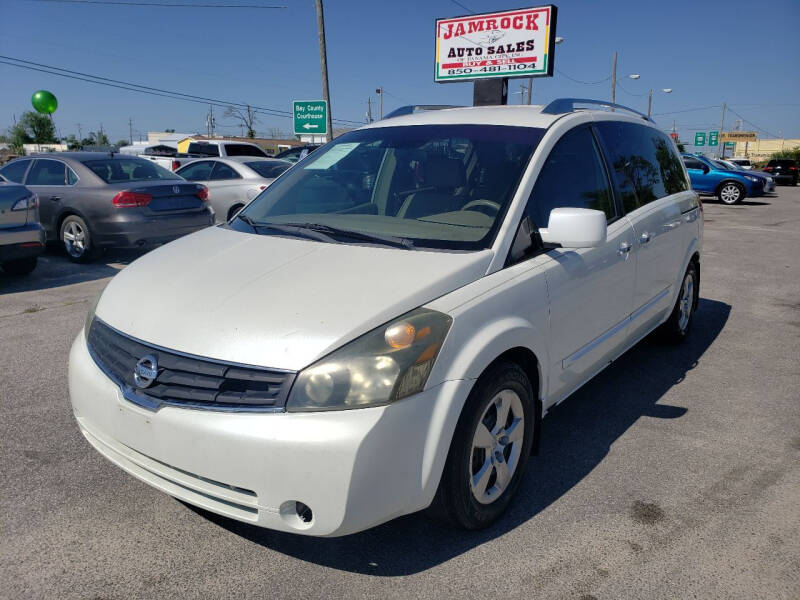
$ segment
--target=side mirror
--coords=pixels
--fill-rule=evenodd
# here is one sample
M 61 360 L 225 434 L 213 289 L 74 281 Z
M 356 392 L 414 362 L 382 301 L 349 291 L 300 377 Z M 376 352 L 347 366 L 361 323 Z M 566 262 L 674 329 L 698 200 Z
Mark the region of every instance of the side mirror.
M 702 168 L 703 173 L 705 174 L 709 173 L 710 169 L 707 165 L 704 164 Z
M 604 212 L 590 209 L 567 207 L 553 209 L 550 213 L 547 229 L 539 229 L 539 233 L 543 242 L 553 244 L 558 244 L 565 248 L 587 248 L 599 246 L 606 242 L 607 234 L 607 219 Z

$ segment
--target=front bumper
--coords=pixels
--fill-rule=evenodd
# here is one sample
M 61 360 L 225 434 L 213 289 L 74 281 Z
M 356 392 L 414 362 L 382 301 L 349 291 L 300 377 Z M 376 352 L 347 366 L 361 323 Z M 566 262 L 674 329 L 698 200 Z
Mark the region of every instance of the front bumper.
M 322 536 L 337 536 L 356 532 L 428 506 L 435 494 L 461 407 L 471 387 L 472 381 L 450 381 L 388 406 L 346 411 L 307 413 L 223 413 L 166 406 L 154 413 L 124 400 L 119 388 L 93 362 L 81 332 L 71 347 L 69 366 L 69 392 L 77 422 L 86 439 L 104 456 L 139 479 L 183 501 L 238 520 L 281 531 Z M 305 523 L 296 515 L 296 501 L 311 507 L 313 518 Z
M 0 262 L 5 262 L 36 257 L 43 253 L 45 248 L 45 231 L 39 223 L 34 223 L 12 228 L 0 229 Z

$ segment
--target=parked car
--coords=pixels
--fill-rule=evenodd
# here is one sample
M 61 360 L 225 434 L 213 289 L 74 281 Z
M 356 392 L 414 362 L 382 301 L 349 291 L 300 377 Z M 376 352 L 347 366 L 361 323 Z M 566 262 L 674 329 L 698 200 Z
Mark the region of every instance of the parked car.
M 265 189 L 281 174 L 293 165 L 289 161 L 256 157 L 231 157 L 229 158 L 196 159 L 180 168 L 176 173 L 190 181 L 201 183 L 209 189 L 211 203 L 218 222 L 230 220 L 233 215 Z
M 275 158 L 284 160 L 295 163 L 301 160 L 320 147 L 320 144 L 308 144 L 303 146 L 299 146 L 285 150 L 275 155 Z
M 38 217 L 38 196 L 23 185 L 9 182 L 0 174 L 0 266 L 7 275 L 27 275 L 36 268 L 38 256 L 44 251 L 45 235 Z
M 224 140 L 195 141 L 188 144 L 187 154 L 176 153 L 169 155 L 162 152 L 152 154 L 146 153 L 143 157 L 169 170 L 175 171 L 185 164 L 197 158 L 212 157 L 227 157 L 242 156 L 266 158 L 270 156 L 254 143 L 222 139 Z
M 109 247 L 141 247 L 161 244 L 214 224 L 214 214 L 208 203 L 208 191 L 205 186 L 187 182 L 179 176 L 141 158 L 108 153 L 82 152 L 64 152 L 32 155 L 12 161 L 0 169 L 0 173 L 11 181 L 24 184 L 40 197 L 40 218 L 49 242 L 62 242 L 69 258 L 77 262 L 90 260 L 98 249 Z
M 756 197 L 764 194 L 764 188 L 767 182 L 765 178 L 754 174 L 734 171 L 722 166 L 714 164 L 712 160 L 702 156 L 683 153 L 682 158 L 690 178 L 692 188 L 701 194 L 716 195 L 719 200 L 725 204 L 731 205 L 739 203 L 747 197 Z
M 467 529 L 487 527 L 505 511 L 522 480 L 528 456 L 538 448 L 542 416 L 653 330 L 675 343 L 689 335 L 698 301 L 703 210 L 672 140 L 644 116 L 575 108 L 575 100 L 561 99 L 545 107 L 472 107 L 400 116 L 344 134 L 285 173 L 228 223 L 193 234 L 142 257 L 115 276 L 91 309 L 69 355 L 69 392 L 79 428 L 92 446 L 130 474 L 186 502 L 258 526 L 324 537 L 348 534 L 427 507 L 438 516 Z
M 764 171 L 770 173 L 775 179 L 777 183 L 785 183 L 793 186 L 797 186 L 799 174 L 798 169 L 798 162 L 792 159 L 784 159 L 771 159 L 764 168 Z
M 732 163 L 737 166 L 739 170 L 752 170 L 753 166 L 748 158 L 728 158 L 727 161 Z
M 771 193 L 775 192 L 776 185 L 773 177 L 768 173 L 761 171 L 751 170 L 747 171 L 743 170 L 736 164 L 728 160 L 720 159 L 709 159 L 712 164 L 720 169 L 737 172 L 746 176 L 752 176 L 764 178 L 764 193 Z

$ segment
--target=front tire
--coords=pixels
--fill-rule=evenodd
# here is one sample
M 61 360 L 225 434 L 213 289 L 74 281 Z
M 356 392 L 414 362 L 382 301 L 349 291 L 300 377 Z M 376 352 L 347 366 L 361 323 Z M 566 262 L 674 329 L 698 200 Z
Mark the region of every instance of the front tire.
M 2 263 L 2 268 L 5 273 L 9 275 L 18 276 L 28 275 L 34 270 L 37 265 L 37 257 L 30 258 L 9 261 Z
M 85 221 L 80 217 L 76 215 L 69 215 L 63 221 L 60 228 L 60 234 L 59 238 L 63 244 L 68 257 L 71 261 L 78 263 L 88 262 L 94 255 L 94 247 L 89 229 Z
M 746 194 L 744 187 L 740 184 L 735 182 L 727 182 L 718 189 L 717 194 L 718 200 L 727 205 L 732 205 L 740 203 L 745 198 Z
M 532 385 L 523 369 L 511 362 L 501 362 L 487 371 L 479 378 L 467 400 L 457 425 L 437 493 L 428 512 L 436 518 L 456 527 L 472 530 L 488 527 L 503 514 L 520 484 L 533 442 L 536 416 Z
M 659 329 L 659 336 L 664 342 L 676 344 L 681 342 L 688 336 L 697 305 L 699 286 L 699 276 L 695 262 L 690 262 L 683 279 L 676 303 L 669 318 Z

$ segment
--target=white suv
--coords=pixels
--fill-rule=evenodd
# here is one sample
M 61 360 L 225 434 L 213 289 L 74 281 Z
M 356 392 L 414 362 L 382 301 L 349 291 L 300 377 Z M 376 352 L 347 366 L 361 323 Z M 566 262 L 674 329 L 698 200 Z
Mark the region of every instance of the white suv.
M 223 515 L 273 529 L 322 536 L 346 535 L 424 508 L 469 530 L 486 526 L 501 515 L 520 484 L 529 455 L 536 452 L 542 416 L 655 328 L 676 342 L 688 334 L 698 297 L 702 235 L 701 208 L 673 142 L 646 118 L 623 111 L 577 110 L 569 99 L 544 107 L 524 106 L 462 108 L 398 116 L 343 135 L 285 173 L 230 222 L 182 238 L 135 261 L 112 280 L 90 312 L 70 354 L 69 390 L 79 428 L 97 451 L 133 475 L 175 497 Z

